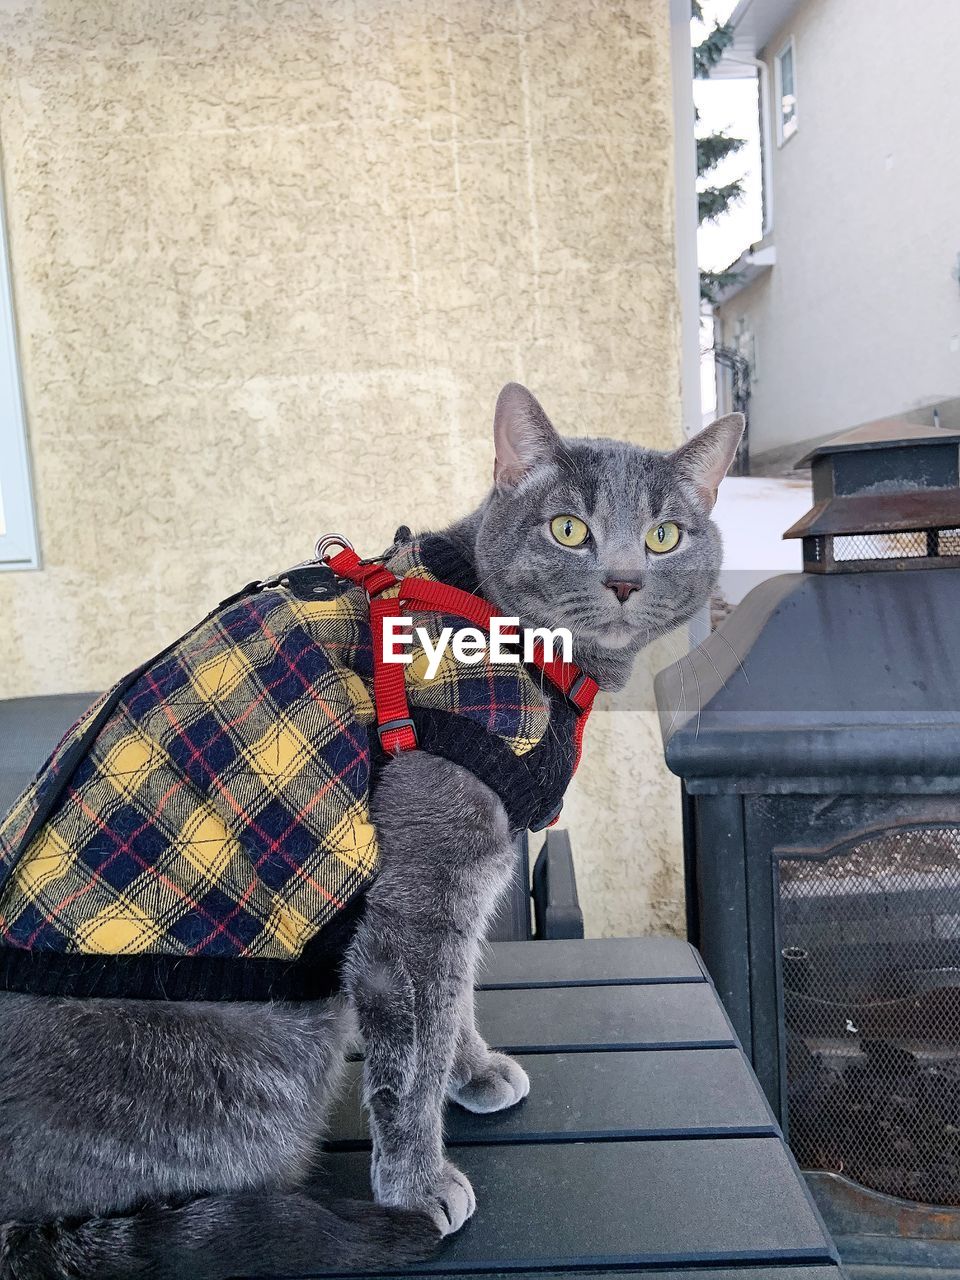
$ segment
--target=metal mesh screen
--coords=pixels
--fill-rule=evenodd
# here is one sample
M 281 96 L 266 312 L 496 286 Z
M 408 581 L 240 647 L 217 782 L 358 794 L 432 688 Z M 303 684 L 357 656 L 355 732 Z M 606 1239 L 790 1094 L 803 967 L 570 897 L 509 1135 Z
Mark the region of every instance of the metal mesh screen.
M 833 554 L 836 561 L 891 559 L 928 556 L 927 532 L 923 531 L 891 533 L 870 533 L 836 536 L 833 540 Z
M 960 825 L 887 830 L 826 857 L 781 858 L 778 864 L 781 965 L 786 1033 L 789 1139 L 801 1168 L 836 1171 L 871 1189 L 917 1202 L 960 1206 Z

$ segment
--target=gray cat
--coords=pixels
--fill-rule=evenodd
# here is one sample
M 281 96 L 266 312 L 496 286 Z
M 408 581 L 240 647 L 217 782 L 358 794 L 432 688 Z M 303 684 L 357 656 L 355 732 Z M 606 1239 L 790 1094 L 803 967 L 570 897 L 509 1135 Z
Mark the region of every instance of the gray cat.
M 444 1156 L 442 1117 L 446 1098 L 479 1114 L 514 1106 L 528 1093 L 529 1080 L 517 1062 L 487 1046 L 473 1024 L 473 974 L 484 932 L 511 874 L 514 834 L 500 798 L 471 772 L 422 749 L 391 758 L 378 782 L 371 811 L 381 845 L 381 861 L 344 961 L 342 992 L 321 1000 L 259 1003 L 70 998 L 5 991 L 0 1001 L 0 1278 L 216 1277 L 318 1268 L 384 1270 L 421 1259 L 475 1212 L 470 1181 Z M 622 688 L 636 654 L 651 638 L 688 620 L 707 600 L 720 564 L 720 539 L 709 513 L 743 431 L 738 414 L 719 420 L 672 454 L 608 440 L 560 438 L 529 391 L 510 383 L 497 401 L 495 486 L 479 508 L 443 534 L 469 560 L 490 603 L 527 625 L 570 628 L 577 663 L 606 690 Z M 347 1047 L 358 1028 L 365 1045 L 364 1092 L 373 1143 L 371 1178 L 375 1204 L 321 1201 L 314 1168 Z

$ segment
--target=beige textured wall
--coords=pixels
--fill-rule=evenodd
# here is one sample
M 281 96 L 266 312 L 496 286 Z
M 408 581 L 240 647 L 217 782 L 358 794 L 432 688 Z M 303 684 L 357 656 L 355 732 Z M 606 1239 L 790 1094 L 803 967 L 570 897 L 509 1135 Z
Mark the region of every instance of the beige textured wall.
M 398 522 L 433 527 L 478 502 L 491 470 L 490 417 L 500 383 L 514 377 L 530 384 L 566 430 L 619 435 L 663 447 L 679 438 L 677 313 L 674 278 L 668 25 L 664 0 L 51 0 L 0 0 L 0 142 L 43 562 L 41 572 L 0 574 L 0 696 L 99 687 L 166 643 L 235 586 L 307 556 L 319 531 L 343 530 L 369 552 L 384 546 Z M 569 814 L 591 931 L 675 926 L 679 919 L 677 793 L 664 772 L 644 672 L 629 710 L 597 715 Z

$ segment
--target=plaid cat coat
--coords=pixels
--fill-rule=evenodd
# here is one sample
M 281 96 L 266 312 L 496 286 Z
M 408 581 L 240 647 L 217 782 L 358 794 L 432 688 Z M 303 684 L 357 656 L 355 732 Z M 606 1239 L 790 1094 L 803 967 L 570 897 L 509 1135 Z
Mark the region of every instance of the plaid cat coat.
M 237 593 L 164 653 L 127 677 L 94 704 L 71 730 L 0 826 L 0 988 L 60 995 L 185 999 L 311 999 L 337 988 L 338 966 L 378 864 L 377 835 L 370 818 L 370 799 L 386 757 L 379 743 L 371 694 L 372 650 L 367 596 L 322 565 L 310 565 Z M 576 764 L 578 711 L 534 669 L 516 664 L 458 666 L 448 652 L 434 680 L 425 679 L 426 655 L 415 647 L 404 680 L 420 747 L 467 768 L 500 795 L 515 830 L 542 826 L 554 817 Z M 441 581 L 476 592 L 472 568 L 449 540 L 431 535 L 393 549 L 385 563 L 392 573 Z M 462 626 L 459 619 L 436 614 L 416 618 L 435 638 L 443 625 Z

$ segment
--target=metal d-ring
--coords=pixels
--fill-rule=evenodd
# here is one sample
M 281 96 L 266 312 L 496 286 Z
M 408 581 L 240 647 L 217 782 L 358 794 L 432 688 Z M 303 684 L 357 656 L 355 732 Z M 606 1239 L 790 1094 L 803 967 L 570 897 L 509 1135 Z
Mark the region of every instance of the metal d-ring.
M 316 561 L 325 561 L 327 550 L 331 547 L 337 547 L 347 550 L 354 550 L 352 543 L 343 536 L 335 534 L 328 534 L 320 537 L 316 543 L 315 552 Z

